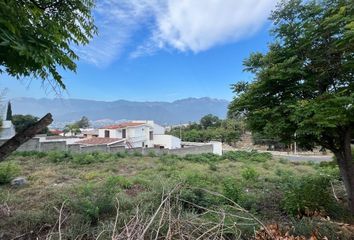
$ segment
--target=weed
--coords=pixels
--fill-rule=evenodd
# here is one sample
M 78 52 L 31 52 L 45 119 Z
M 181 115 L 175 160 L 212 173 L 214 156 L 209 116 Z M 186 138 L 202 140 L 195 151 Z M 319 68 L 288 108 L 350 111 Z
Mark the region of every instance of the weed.
M 255 169 L 251 167 L 249 167 L 245 168 L 241 173 L 241 176 L 246 180 L 250 181 L 254 181 L 258 178 L 259 174 Z
M 70 152 L 62 151 L 56 151 L 52 152 L 49 152 L 47 157 L 49 161 L 53 162 L 54 163 L 67 162 L 72 160 L 73 158 L 72 154 Z
M 237 203 L 241 199 L 242 195 L 242 192 L 240 187 L 237 183 L 235 179 L 230 178 L 226 178 L 223 182 L 223 193 L 225 196 L 226 197 Z
M 11 182 L 12 179 L 18 174 L 19 174 L 20 170 L 19 166 L 13 163 L 0 163 L 0 184 L 5 184 Z
M 284 198 L 282 202 L 283 207 L 286 212 L 294 216 L 299 215 L 311 216 L 317 213 L 330 211 L 333 208 L 334 204 L 333 198 L 330 191 L 330 181 L 328 177 L 320 175 L 315 176 L 311 176 L 298 179 L 294 179 L 286 188 Z

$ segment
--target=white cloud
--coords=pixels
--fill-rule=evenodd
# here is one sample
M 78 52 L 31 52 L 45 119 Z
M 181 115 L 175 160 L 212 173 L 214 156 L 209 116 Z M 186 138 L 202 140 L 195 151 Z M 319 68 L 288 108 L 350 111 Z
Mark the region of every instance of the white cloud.
M 224 43 L 235 42 L 250 36 L 259 30 L 265 22 L 271 10 L 276 5 L 276 0 L 99 0 L 95 13 L 100 34 L 93 41 L 90 45 L 81 49 L 81 57 L 97 65 L 105 65 L 124 54 L 128 45 L 136 50 L 129 54 L 133 57 L 138 57 L 142 55 L 151 54 L 159 49 L 172 48 L 181 51 L 191 51 L 196 53 Z M 133 46 L 132 39 L 134 35 L 141 27 L 150 32 L 150 37 L 144 40 L 140 39 L 144 44 Z

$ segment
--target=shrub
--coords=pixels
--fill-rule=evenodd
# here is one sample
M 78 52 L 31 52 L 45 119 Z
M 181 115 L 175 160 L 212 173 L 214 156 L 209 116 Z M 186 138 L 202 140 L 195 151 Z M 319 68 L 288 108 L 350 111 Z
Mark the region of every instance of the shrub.
M 53 152 L 49 152 L 48 155 L 48 160 L 52 162 L 57 163 L 71 161 L 73 157 L 71 153 L 70 152 L 62 151 L 55 151 Z
M 14 152 L 13 155 L 17 156 L 28 157 L 33 157 L 38 159 L 43 158 L 47 156 L 47 153 L 46 152 L 32 151 L 16 151 L 18 152 Z
M 211 162 L 210 164 L 209 162 L 209 169 L 212 171 L 217 171 L 218 169 L 217 165 L 215 163 Z
M 77 164 L 84 165 L 93 163 L 100 162 L 108 161 L 113 159 L 114 155 L 107 153 L 93 152 L 91 153 L 85 153 L 77 154 L 73 156 L 72 162 Z
M 241 199 L 242 195 L 242 191 L 235 179 L 228 178 L 224 180 L 222 184 L 223 184 L 223 192 L 224 196 L 228 198 L 237 203 Z
M 171 154 L 170 155 L 166 154 L 162 154 L 164 155 L 160 156 L 159 160 L 163 163 L 167 165 L 171 165 L 176 163 L 176 162 L 181 160 L 181 158 L 179 156 Z
M 124 158 L 128 156 L 127 152 L 123 151 L 125 152 L 119 152 L 115 153 L 115 157 L 120 158 Z
M 144 155 L 142 153 L 138 151 L 134 151 L 132 154 L 132 156 L 137 157 L 141 157 Z
M 272 155 L 269 153 L 259 153 L 256 151 L 246 152 L 248 151 L 230 151 L 225 153 L 224 152 L 223 158 L 231 161 L 250 162 L 265 162 L 272 159 Z
M 326 176 L 318 175 L 316 176 L 312 176 L 306 177 L 299 179 L 293 179 L 293 181 L 287 185 L 282 203 L 283 208 L 287 213 L 295 216 L 300 215 L 310 216 L 316 212 L 326 212 L 330 211 L 334 206 L 334 201 L 330 191 L 330 179 Z
M 20 169 L 18 165 L 11 163 L 0 163 L 0 184 L 5 184 L 11 182 L 11 181 L 20 171 Z
M 131 188 L 133 184 L 130 180 L 123 176 L 112 176 L 107 179 L 107 186 L 112 186 L 110 187 L 118 186 L 123 187 L 121 188 L 127 189 Z
M 202 154 L 188 154 L 182 159 L 184 160 L 192 162 L 202 163 L 217 162 L 223 159 L 218 155 L 211 153 L 204 153 Z
M 246 180 L 250 180 L 254 181 L 258 178 L 259 174 L 255 169 L 251 167 L 249 167 L 245 168 L 241 173 L 241 176 Z
M 102 215 L 115 213 L 115 199 L 118 192 L 120 191 L 119 184 L 122 184 L 121 179 L 118 180 L 118 178 L 113 177 L 108 179 L 105 183 L 96 186 L 89 184 L 82 187 L 78 189 L 78 194 L 76 198 L 70 200 L 70 204 L 73 210 L 78 213 L 84 216 L 92 224 L 96 224 Z
M 149 150 L 148 155 L 150 157 L 156 157 L 156 155 L 155 151 L 151 150 Z

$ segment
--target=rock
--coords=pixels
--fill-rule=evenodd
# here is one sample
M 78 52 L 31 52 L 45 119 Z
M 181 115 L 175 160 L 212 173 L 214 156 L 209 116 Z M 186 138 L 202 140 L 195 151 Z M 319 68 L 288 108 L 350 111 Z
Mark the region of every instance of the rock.
M 14 178 L 11 182 L 11 185 L 14 186 L 18 187 L 21 186 L 26 185 L 28 181 L 27 180 L 25 177 L 18 177 Z

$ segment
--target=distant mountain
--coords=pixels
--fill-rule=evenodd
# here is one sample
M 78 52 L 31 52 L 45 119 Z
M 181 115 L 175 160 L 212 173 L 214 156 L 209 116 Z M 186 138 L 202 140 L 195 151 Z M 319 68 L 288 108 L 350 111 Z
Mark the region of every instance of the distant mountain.
M 54 122 L 68 122 L 77 120 L 86 115 L 91 121 L 109 120 L 116 121 L 124 119 L 127 120 L 135 120 L 148 119 L 153 120 L 161 124 L 173 124 L 186 123 L 192 121 L 197 121 L 203 116 L 210 113 L 218 116 L 221 118 L 226 118 L 227 108 L 229 102 L 225 100 L 206 98 L 190 98 L 179 100 L 172 102 L 139 102 L 120 100 L 110 102 L 78 99 L 62 99 L 58 98 L 54 99 L 40 98 L 42 99 L 28 98 L 15 98 L 11 100 L 13 113 L 16 114 L 31 114 L 39 117 L 49 112 L 53 114 Z

